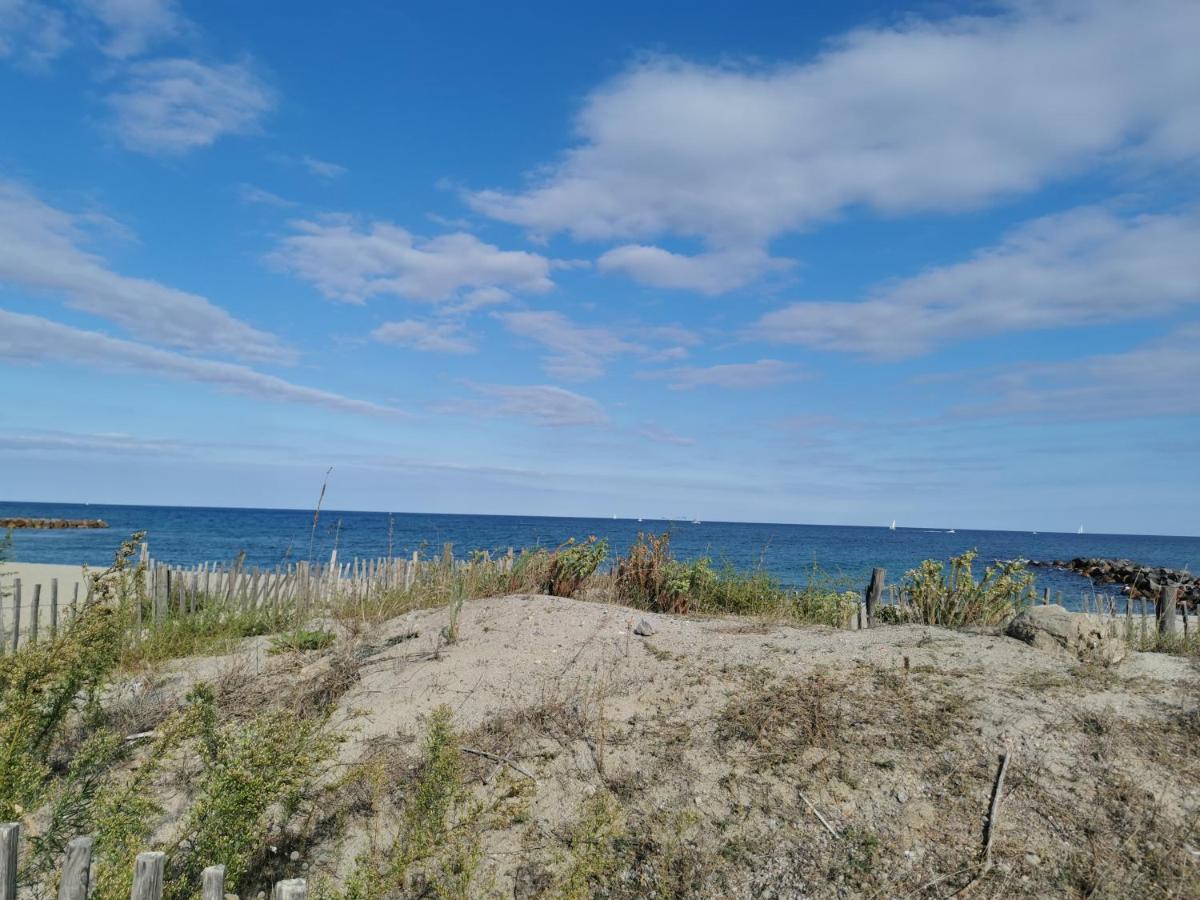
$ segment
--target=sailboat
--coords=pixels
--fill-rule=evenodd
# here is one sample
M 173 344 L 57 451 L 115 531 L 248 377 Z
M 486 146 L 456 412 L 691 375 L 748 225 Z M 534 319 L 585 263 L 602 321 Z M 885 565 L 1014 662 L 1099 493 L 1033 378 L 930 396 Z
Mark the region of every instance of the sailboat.
M 1078 529 L 1076 533 L 1080 535 L 1084 534 L 1084 528 L 1082 524 L 1080 524 Z
M 889 527 L 889 530 L 894 531 L 896 530 L 896 520 L 893 519 Z

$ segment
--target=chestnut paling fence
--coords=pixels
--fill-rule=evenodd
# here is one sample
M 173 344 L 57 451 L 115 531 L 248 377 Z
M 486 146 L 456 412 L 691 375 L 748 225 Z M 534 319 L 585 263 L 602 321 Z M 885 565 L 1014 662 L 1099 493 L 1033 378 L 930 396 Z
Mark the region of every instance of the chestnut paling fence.
M 58 890 L 58 900 L 88 900 L 92 863 L 93 838 L 84 836 L 71 840 L 66 849 L 61 869 Z M 136 855 L 130 900 L 162 900 L 166 855 L 161 852 L 146 852 Z M 18 823 L 0 824 L 0 900 L 17 900 L 20 827 Z M 202 900 L 225 900 L 225 866 L 213 865 L 203 870 L 202 885 Z M 273 885 L 272 900 L 307 900 L 307 885 L 305 878 L 280 880 Z
M 270 567 L 246 566 L 244 554 L 230 563 L 209 562 L 186 566 L 168 564 L 153 559 L 146 544 L 140 546 L 145 602 L 136 606 L 136 632 L 216 605 L 227 611 L 296 609 L 315 612 L 333 600 L 359 602 L 393 589 L 409 590 L 428 570 L 465 569 L 479 564 L 496 566 L 511 573 L 515 558 L 513 550 L 494 558 L 485 553 L 470 560 L 454 558 L 452 544 L 445 544 L 440 556 L 424 557 L 417 551 L 406 557 L 382 557 L 339 560 L 335 549 L 327 562 L 291 561 Z M 15 577 L 8 589 L 0 592 L 0 654 L 57 633 L 59 627 L 73 616 L 90 591 L 90 579 L 73 582 L 68 599 L 55 577 L 44 583 L 31 583 Z M 1180 602 L 1177 585 L 1165 585 L 1155 597 L 1081 592 L 1078 609 L 1099 618 L 1111 634 L 1145 638 L 1148 631 L 1171 635 L 1181 631 L 1186 639 L 1192 627 L 1187 603 Z M 857 613 L 848 619 L 849 629 L 871 628 L 880 621 L 879 611 L 883 606 L 906 607 L 910 598 L 896 585 L 885 585 L 885 569 L 876 568 L 862 594 Z M 1047 587 L 1039 597 L 1031 591 L 1026 601 L 1064 604 L 1062 590 L 1053 595 Z
M 176 616 L 191 614 L 216 605 L 227 611 L 300 609 L 315 611 L 332 600 L 362 601 L 387 590 L 411 588 L 425 570 L 449 567 L 463 569 L 481 561 L 511 572 L 516 557 L 512 549 L 495 559 L 486 554 L 479 560 L 455 560 L 451 544 L 444 545 L 442 556 L 429 558 L 415 551 L 409 557 L 383 557 L 340 560 L 335 549 L 327 562 L 289 561 L 271 567 L 247 566 L 244 555 L 229 563 L 208 562 L 187 566 L 169 564 L 152 559 L 147 544 L 140 546 L 145 601 L 135 607 L 136 629 L 152 628 Z M 60 591 L 59 578 L 48 578 L 44 583 L 14 577 L 0 593 L 0 655 L 53 635 L 75 614 L 91 593 L 90 578 L 84 577 Z

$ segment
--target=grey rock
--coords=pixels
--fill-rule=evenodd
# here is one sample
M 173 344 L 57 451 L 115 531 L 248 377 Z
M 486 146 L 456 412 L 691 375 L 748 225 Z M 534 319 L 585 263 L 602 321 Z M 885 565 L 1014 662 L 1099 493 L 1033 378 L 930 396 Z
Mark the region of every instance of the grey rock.
M 1119 638 L 1108 635 L 1103 625 L 1089 616 L 1071 613 L 1059 605 L 1032 606 L 1018 614 L 1007 626 L 1007 635 L 1044 651 L 1104 665 L 1116 665 L 1127 655 L 1126 643 Z

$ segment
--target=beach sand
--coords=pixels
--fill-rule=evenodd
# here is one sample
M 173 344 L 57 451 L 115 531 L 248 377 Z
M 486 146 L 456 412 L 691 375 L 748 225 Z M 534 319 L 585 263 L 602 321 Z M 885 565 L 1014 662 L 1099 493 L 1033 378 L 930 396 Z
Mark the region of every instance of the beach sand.
M 21 631 L 27 635 L 32 618 L 32 608 L 35 586 L 40 586 L 39 631 L 47 634 L 52 620 L 52 604 L 53 586 L 57 580 L 59 621 L 63 622 L 77 590 L 80 602 L 87 594 L 85 571 L 82 566 L 10 562 L 2 562 L 0 569 L 0 632 L 11 642 L 15 586 L 17 579 L 21 584 Z

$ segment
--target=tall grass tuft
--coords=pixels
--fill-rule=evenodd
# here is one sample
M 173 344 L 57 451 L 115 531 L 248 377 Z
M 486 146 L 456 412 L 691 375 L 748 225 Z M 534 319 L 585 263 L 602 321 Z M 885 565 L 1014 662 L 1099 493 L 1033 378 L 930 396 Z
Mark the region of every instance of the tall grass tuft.
M 661 535 L 640 534 L 628 553 L 616 561 L 613 589 L 616 601 L 657 612 L 680 614 L 694 613 L 751 616 L 767 619 L 845 627 L 857 605 L 857 596 L 853 591 L 839 590 L 832 580 L 816 569 L 806 585 L 798 589 L 784 588 L 772 574 L 760 568 L 741 573 L 730 564 L 715 569 L 707 556 L 689 562 L 676 559 L 671 552 L 669 532 Z

